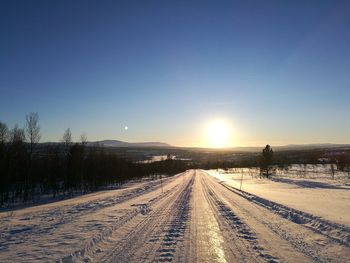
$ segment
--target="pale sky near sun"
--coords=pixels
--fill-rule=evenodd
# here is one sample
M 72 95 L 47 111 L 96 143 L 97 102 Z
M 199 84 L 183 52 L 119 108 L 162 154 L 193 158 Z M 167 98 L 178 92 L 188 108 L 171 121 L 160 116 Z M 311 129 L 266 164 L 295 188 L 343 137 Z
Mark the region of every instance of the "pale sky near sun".
M 158 141 L 178 146 L 193 146 L 216 147 L 278 145 L 302 143 L 350 143 L 350 87 L 350 1 L 130 1 L 0 1 L 0 120 L 11 128 L 17 123 L 23 127 L 26 113 L 39 112 L 43 141 L 59 141 L 65 129 L 71 127 L 73 138 L 78 140 L 81 133 L 85 132 L 89 140 L 114 139 L 133 142 Z

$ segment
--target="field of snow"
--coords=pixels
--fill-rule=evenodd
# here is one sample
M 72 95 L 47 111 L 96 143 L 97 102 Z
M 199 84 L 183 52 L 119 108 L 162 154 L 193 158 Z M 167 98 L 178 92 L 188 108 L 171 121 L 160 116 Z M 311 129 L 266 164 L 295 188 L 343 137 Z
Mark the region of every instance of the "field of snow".
M 227 171 L 219 170 L 211 170 L 207 172 L 226 185 L 233 187 L 258 196 L 296 209 L 301 210 L 350 227 L 350 179 L 348 179 L 346 174 L 338 172 L 335 175 L 335 179 L 331 178 L 330 170 L 328 166 L 319 165 L 317 166 L 305 166 L 294 165 L 287 171 L 279 170 L 277 174 L 270 179 L 266 179 L 258 178 L 258 169 L 232 169 Z
M 299 182 L 296 178 L 280 176 L 272 181 L 255 178 L 244 172 L 242 191 L 238 190 L 240 175 L 235 172 L 190 170 L 176 176 L 159 180 L 134 183 L 124 189 L 104 191 L 58 202 L 0 213 L 0 262 L 350 262 L 350 230 L 348 218 L 350 210 L 346 203 L 349 199 L 350 192 L 346 183 L 338 178 L 336 183 L 328 183 L 322 179 L 315 181 L 304 179 L 320 186 L 309 187 L 312 183 Z M 318 197 L 327 194 L 331 195 L 331 204 L 321 201 L 317 202 Z

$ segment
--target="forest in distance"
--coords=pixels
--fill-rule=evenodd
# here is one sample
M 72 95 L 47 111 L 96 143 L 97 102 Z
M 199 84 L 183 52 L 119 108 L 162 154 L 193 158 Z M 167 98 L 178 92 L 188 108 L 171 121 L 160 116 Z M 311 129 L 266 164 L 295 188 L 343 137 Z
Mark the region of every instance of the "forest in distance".
M 135 151 L 128 151 L 128 148 L 120 148 L 106 147 L 102 145 L 88 143 L 87 135 L 81 134 L 79 142 L 73 142 L 69 127 L 64 133 L 60 142 L 56 143 L 40 143 L 41 135 L 38 113 L 29 113 L 26 117 L 25 127 L 19 128 L 17 124 L 10 130 L 5 123 L 0 122 L 0 206 L 7 206 L 20 202 L 32 202 L 39 199 L 43 195 L 50 195 L 54 198 L 61 196 L 69 196 L 75 193 L 87 193 L 109 185 L 121 184 L 129 180 L 147 177 L 156 178 L 172 175 L 191 169 L 209 169 L 241 167 L 259 167 L 261 176 L 268 177 L 273 171 L 273 167 L 285 168 L 292 164 L 330 164 L 331 172 L 338 170 L 347 172 L 350 178 L 350 149 L 345 147 L 330 149 L 315 149 L 309 150 L 279 151 L 273 152 L 273 148 L 269 149 L 271 155 L 264 156 L 264 151 L 248 153 L 223 150 L 209 151 L 198 149 L 188 149 L 179 147 L 163 148 L 139 148 Z M 155 162 L 140 162 L 151 155 L 164 154 L 168 157 Z M 172 154 L 181 158 L 171 158 Z
M 119 184 L 127 180 L 145 177 L 151 175 L 170 175 L 186 170 L 188 165 L 183 162 L 169 159 L 161 162 L 147 163 L 134 162 L 124 157 L 108 152 L 101 146 L 87 146 L 87 138 L 82 134 L 80 142 L 73 142 L 69 127 L 65 132 L 60 143 L 39 145 L 41 136 L 38 113 L 31 113 L 26 116 L 26 124 L 24 128 L 15 127 L 9 130 L 6 124 L 0 122 L 0 206 L 17 202 L 27 202 L 46 194 L 50 194 L 54 197 L 61 195 L 72 195 L 77 192 L 86 193 L 98 189 L 98 187 L 113 184 Z

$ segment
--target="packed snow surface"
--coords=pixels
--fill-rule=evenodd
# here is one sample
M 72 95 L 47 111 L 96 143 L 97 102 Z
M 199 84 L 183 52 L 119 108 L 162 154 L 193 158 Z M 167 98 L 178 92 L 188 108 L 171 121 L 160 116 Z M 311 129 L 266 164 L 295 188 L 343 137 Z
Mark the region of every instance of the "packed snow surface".
M 244 179 L 241 190 L 237 172 L 190 170 L 175 176 L 159 180 L 135 183 L 125 189 L 104 191 L 71 199 L 39 206 L 18 209 L 12 212 L 0 212 L 0 262 L 350 262 L 350 248 L 349 205 L 349 189 L 340 185 L 334 188 L 318 187 L 304 187 L 291 181 L 257 179 L 243 172 Z M 329 203 L 316 200 L 331 190 Z M 293 194 L 284 195 L 285 191 Z M 328 208 L 321 206 L 332 205 Z

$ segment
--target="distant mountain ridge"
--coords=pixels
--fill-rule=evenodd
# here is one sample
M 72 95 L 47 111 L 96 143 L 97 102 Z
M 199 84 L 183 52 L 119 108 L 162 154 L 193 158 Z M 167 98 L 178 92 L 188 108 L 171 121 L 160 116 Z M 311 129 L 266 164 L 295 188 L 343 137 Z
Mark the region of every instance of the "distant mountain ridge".
M 283 146 L 279 146 L 275 147 L 280 149 L 278 150 L 291 150 L 295 149 L 297 150 L 318 149 L 337 148 L 350 147 L 350 144 L 345 144 L 327 143 L 318 143 L 313 144 L 291 144 Z
M 296 144 L 280 145 L 276 145 L 270 144 L 274 151 L 283 151 L 304 150 L 329 149 L 335 149 L 339 148 L 350 149 L 350 144 L 346 144 L 326 143 L 318 143 L 320 144 L 314 143 L 316 144 Z M 223 151 L 244 152 L 261 152 L 265 145 L 261 146 L 241 146 L 225 148 L 217 148 L 195 147 L 178 147 L 181 148 L 196 150 L 202 150 L 211 152 L 212 151 Z
M 101 146 L 108 147 L 125 148 L 129 147 L 134 148 L 172 148 L 194 150 L 219 151 L 227 151 L 250 152 L 259 152 L 266 146 L 242 146 L 226 148 L 218 149 L 214 148 L 200 147 L 181 147 L 173 146 L 167 143 L 159 142 L 128 142 L 117 140 L 110 140 L 106 140 L 96 141 L 91 141 L 87 142 L 87 146 L 93 146 L 97 144 Z M 317 144 L 296 144 L 280 145 L 276 145 L 270 144 L 274 151 L 304 150 L 322 149 L 339 148 L 350 148 L 350 144 L 323 143 Z M 50 144 L 59 144 L 62 142 L 44 142 L 39 144 L 43 146 Z
M 274 146 L 272 143 L 271 146 L 274 150 L 280 151 L 297 150 L 309 150 L 317 149 L 338 148 L 342 148 L 347 147 L 345 148 L 350 148 L 350 144 L 345 144 L 325 143 L 320 143 L 318 144 L 290 144 L 286 145 Z M 232 150 L 243 151 L 252 152 L 256 152 L 261 151 L 264 147 L 265 146 L 256 147 L 258 146 L 254 146 L 250 147 L 235 147 L 231 148 Z
M 86 144 L 90 145 L 88 146 L 98 144 L 103 146 L 106 147 L 172 147 L 169 144 L 161 142 L 135 142 L 137 143 L 128 142 L 117 140 L 100 140 L 102 141 L 89 142 Z

